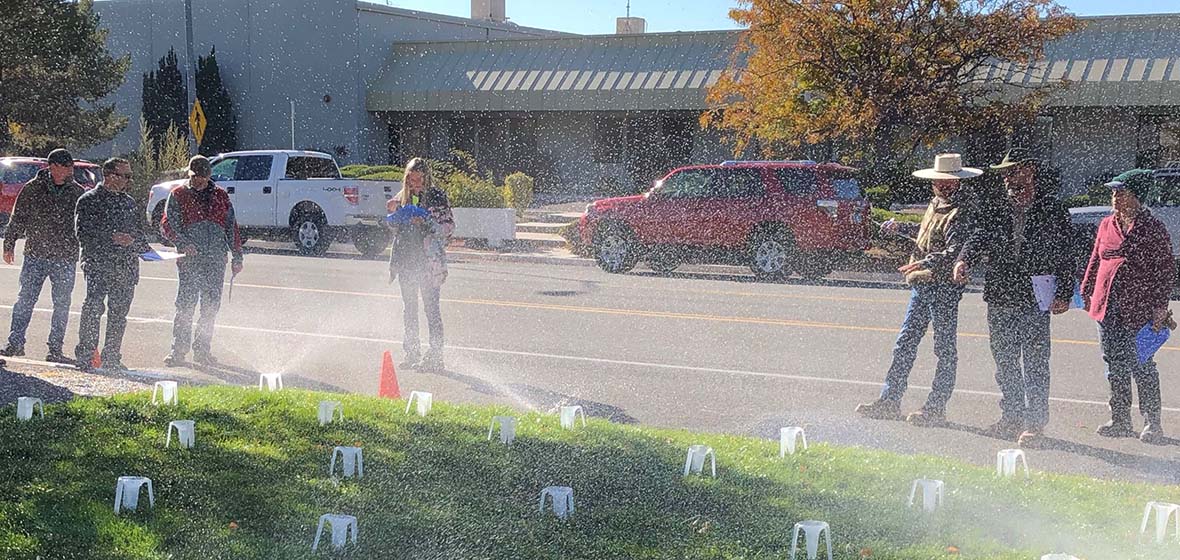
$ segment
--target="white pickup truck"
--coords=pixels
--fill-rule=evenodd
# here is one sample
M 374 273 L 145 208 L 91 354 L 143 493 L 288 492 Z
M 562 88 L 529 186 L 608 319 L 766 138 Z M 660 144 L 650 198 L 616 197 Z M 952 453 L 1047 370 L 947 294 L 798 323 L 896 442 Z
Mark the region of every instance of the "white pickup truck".
M 375 256 L 385 250 L 390 237 L 380 221 L 387 215 L 386 202 L 402 188 L 400 182 L 342 179 L 336 163 L 331 156 L 320 152 L 280 150 L 227 152 L 211 158 L 213 181 L 229 193 L 242 235 L 247 238 L 292 240 L 301 253 L 315 255 L 325 254 L 331 241 L 351 241 L 359 252 L 366 256 Z M 157 232 L 168 195 L 173 187 L 185 183 L 182 179 L 152 186 L 147 206 L 148 217 Z

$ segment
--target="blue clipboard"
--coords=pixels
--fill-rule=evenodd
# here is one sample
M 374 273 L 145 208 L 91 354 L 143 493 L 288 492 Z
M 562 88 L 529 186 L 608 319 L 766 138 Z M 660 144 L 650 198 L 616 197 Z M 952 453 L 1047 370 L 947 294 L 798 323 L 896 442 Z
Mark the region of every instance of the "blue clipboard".
M 395 224 L 402 223 L 409 223 L 414 217 L 426 218 L 430 216 L 429 211 L 416 205 L 404 205 L 396 211 L 387 215 L 385 219 L 387 222 Z
M 1162 328 L 1158 331 L 1154 330 L 1150 322 L 1137 332 L 1135 340 L 1138 359 L 1139 364 L 1146 364 L 1155 354 L 1166 343 L 1170 336 L 1171 331 L 1166 327 Z

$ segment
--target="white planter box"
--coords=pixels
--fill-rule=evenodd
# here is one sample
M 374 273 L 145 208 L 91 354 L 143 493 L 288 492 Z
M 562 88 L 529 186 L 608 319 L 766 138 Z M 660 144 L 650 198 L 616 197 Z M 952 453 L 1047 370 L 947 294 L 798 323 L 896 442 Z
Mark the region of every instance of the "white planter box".
M 510 208 L 452 208 L 455 227 L 452 236 L 456 238 L 471 239 L 487 239 L 490 245 L 496 246 L 506 240 L 516 240 L 516 219 L 515 210 Z

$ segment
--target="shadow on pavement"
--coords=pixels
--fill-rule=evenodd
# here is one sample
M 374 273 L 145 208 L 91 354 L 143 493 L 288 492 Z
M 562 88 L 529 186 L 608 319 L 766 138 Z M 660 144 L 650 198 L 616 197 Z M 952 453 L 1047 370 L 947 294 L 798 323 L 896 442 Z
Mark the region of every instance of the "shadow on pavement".
M 250 387 L 257 387 L 262 373 L 256 370 L 223 364 L 211 365 L 204 365 L 192 363 L 187 363 L 185 367 L 222 380 L 229 384 Z M 337 392 L 348 392 L 340 387 L 291 373 L 283 373 L 282 377 L 285 388 L 298 388 L 316 391 Z
M 667 274 L 645 271 L 629 273 L 633 276 L 652 278 L 666 278 L 749 284 L 768 284 L 848 288 L 861 288 L 906 291 L 910 290 L 909 286 L 899 281 L 895 282 L 868 279 L 862 280 L 854 279 L 824 278 L 812 280 L 800 278 L 791 278 L 779 280 L 764 280 L 751 275 L 724 273 L 696 272 L 676 272 Z M 981 293 L 982 289 L 977 286 L 969 286 L 965 289 L 965 293 Z
M 0 406 L 16 403 L 18 397 L 26 396 L 40 398 L 46 404 L 56 403 L 68 401 L 74 397 L 74 393 L 65 388 L 38 378 L 17 373 L 0 367 Z
M 293 249 L 281 249 L 264 247 L 248 246 L 243 246 L 243 252 L 249 254 L 255 254 L 298 257 L 302 258 L 323 259 L 358 260 L 366 260 L 373 261 L 388 260 L 389 257 L 385 255 L 379 255 L 371 257 L 367 257 L 358 253 L 347 253 L 330 251 L 321 255 L 307 255 Z

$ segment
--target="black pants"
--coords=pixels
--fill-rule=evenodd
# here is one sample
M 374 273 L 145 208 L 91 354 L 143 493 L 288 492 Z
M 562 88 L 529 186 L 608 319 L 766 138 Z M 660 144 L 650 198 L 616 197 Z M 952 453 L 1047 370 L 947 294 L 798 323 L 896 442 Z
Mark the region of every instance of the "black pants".
M 210 353 L 216 315 L 219 311 L 226 266 L 225 260 L 215 261 L 184 259 L 178 262 L 179 285 L 176 301 L 176 313 L 174 317 L 172 355 L 180 358 L 187 354 L 190 346 L 195 353 Z M 194 340 L 193 335 L 193 318 L 199 302 L 200 312 Z
M 84 263 L 83 268 L 86 285 L 86 294 L 79 323 L 79 341 L 75 349 L 75 358 L 84 363 L 89 363 L 98 345 L 102 315 L 107 312 L 107 329 L 101 356 L 104 363 L 121 363 L 121 346 L 127 323 L 126 319 L 130 309 L 138 279 L 138 262 L 127 263 Z

